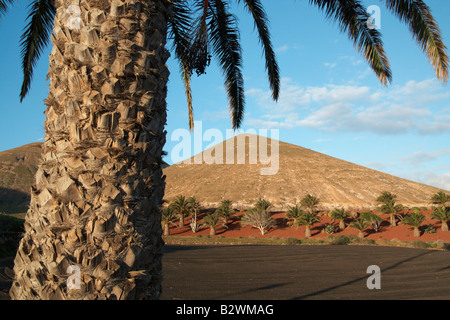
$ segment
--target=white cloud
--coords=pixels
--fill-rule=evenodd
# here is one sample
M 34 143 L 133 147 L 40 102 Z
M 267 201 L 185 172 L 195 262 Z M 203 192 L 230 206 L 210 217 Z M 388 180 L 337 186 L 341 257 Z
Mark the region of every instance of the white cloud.
M 435 187 L 450 191 L 450 173 L 439 174 L 431 171 L 417 171 L 407 174 L 400 174 L 397 176 L 402 176 L 403 178 L 418 182 Z
M 290 47 L 286 44 L 284 45 L 279 47 L 275 49 L 275 52 L 279 54 L 282 53 L 283 53 L 289 50 Z
M 422 150 L 416 152 L 412 154 L 406 156 L 401 159 L 406 163 L 414 165 L 433 161 L 439 159 L 439 158 L 450 154 L 450 149 L 444 149 L 440 150 L 431 152 L 426 152 Z
M 274 103 L 271 99 L 270 92 L 255 88 L 247 91 L 247 95 L 255 100 L 262 111 L 259 119 L 252 118 L 247 119 L 247 123 L 252 124 L 270 125 L 270 127 L 288 128 L 303 127 L 332 132 L 369 132 L 386 135 L 414 132 L 421 134 L 434 134 L 450 132 L 450 114 L 444 111 L 449 107 L 438 106 L 440 103 L 450 97 L 450 93 L 444 89 L 440 83 L 433 79 L 419 82 L 411 81 L 402 86 L 396 86 L 392 88 L 371 88 L 366 86 L 350 85 L 327 85 L 319 87 L 303 87 L 296 84 L 290 79 L 284 78 L 282 82 L 279 103 Z

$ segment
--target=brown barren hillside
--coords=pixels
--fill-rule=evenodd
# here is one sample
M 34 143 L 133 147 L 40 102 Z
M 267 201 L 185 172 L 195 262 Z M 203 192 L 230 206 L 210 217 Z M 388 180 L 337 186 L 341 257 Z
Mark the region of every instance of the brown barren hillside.
M 29 195 L 38 164 L 41 158 L 41 143 L 33 143 L 0 152 L 0 212 L 4 211 L 8 213 L 26 212 L 29 204 Z
M 223 199 L 230 199 L 239 207 L 244 208 L 259 198 L 264 198 L 280 209 L 285 209 L 289 205 L 297 203 L 308 193 L 320 198 L 321 208 L 345 207 L 351 209 L 371 209 L 377 206 L 376 199 L 382 191 L 389 191 L 397 195 L 398 203 L 408 206 L 429 206 L 431 196 L 441 189 L 400 178 L 345 161 L 298 146 L 278 141 L 279 157 L 278 173 L 271 175 L 261 175 L 261 168 L 275 167 L 272 162 L 262 166 L 258 156 L 256 164 L 250 164 L 249 146 L 258 146 L 260 137 L 254 135 L 244 134 L 227 140 L 189 159 L 192 164 L 178 163 L 163 169 L 166 176 L 166 188 L 165 199 L 169 200 L 179 195 L 195 196 L 206 206 L 214 206 Z M 242 154 L 242 141 L 245 141 L 246 164 L 237 164 L 237 155 Z M 200 164 L 201 156 L 206 157 L 207 162 L 211 163 L 211 159 L 223 159 L 219 163 L 208 164 L 203 160 Z M 232 151 L 234 158 L 233 164 L 226 163 L 226 156 L 230 157 Z M 267 139 L 269 148 L 267 154 L 271 156 L 272 139 Z M 241 146 L 240 153 L 237 145 Z M 234 147 L 230 144 L 234 140 Z M 194 158 L 198 159 L 194 165 Z M 276 157 L 272 156 L 273 163 Z

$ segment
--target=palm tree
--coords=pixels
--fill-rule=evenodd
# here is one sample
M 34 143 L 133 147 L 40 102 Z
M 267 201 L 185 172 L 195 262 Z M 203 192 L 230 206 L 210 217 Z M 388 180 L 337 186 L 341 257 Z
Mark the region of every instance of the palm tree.
M 232 206 L 232 202 L 233 204 L 232 200 L 226 199 L 225 199 L 221 201 L 219 206 L 224 206 L 229 207 L 231 208 Z
M 376 201 L 380 203 L 385 204 L 393 202 L 395 203 L 397 196 L 394 194 L 388 191 L 383 191 L 380 196 L 377 197 Z
M 334 220 L 338 220 L 339 222 L 339 226 L 340 230 L 344 230 L 345 228 L 345 222 L 344 220 L 348 218 L 350 215 L 350 213 L 343 208 L 339 209 L 336 209 L 329 212 L 329 217 Z
M 189 127 L 193 127 L 193 108 L 190 79 L 193 72 L 203 74 L 213 55 L 217 57 L 224 74 L 233 128 L 239 128 L 243 121 L 245 105 L 241 53 L 237 23 L 229 8 L 230 1 L 214 0 L 83 1 L 73 5 L 70 1 L 52 0 L 32 0 L 26 28 L 21 40 L 24 78 L 20 95 L 22 101 L 28 93 L 35 65 L 52 34 L 53 47 L 49 65 L 50 90 L 46 103 L 45 139 L 42 162 L 37 171 L 25 224 L 25 232 L 15 259 L 15 279 L 9 294 L 15 299 L 157 299 L 161 293 L 162 251 L 161 206 L 165 185 L 161 166 L 165 139 L 167 81 L 169 74 L 166 63 L 169 56 L 167 41 L 172 39 L 174 56 L 180 63 L 181 75 L 185 85 L 189 115 Z M 379 31 L 367 27 L 369 15 L 359 1 L 310 0 L 311 4 L 320 8 L 328 18 L 337 21 L 342 32 L 346 32 L 384 86 L 390 83 L 392 76 Z M 448 59 L 437 24 L 423 1 L 385 0 L 386 7 L 408 25 L 413 36 L 429 58 L 438 78 L 445 83 L 448 79 Z M 278 100 L 280 77 L 269 33 L 267 16 L 259 0 L 236 0 L 244 5 L 252 17 L 263 49 L 272 97 Z M 81 290 L 68 290 L 65 285 L 66 275 L 56 272 L 69 263 L 79 264 L 84 274 Z M 13 0 L 0 0 L 0 15 L 7 11 Z
M 311 232 L 310 227 L 321 220 L 319 216 L 315 213 L 310 211 L 305 211 L 294 221 L 294 225 L 299 226 L 304 226 L 306 227 L 305 232 L 305 237 L 311 237 Z
M 370 223 L 375 232 L 378 232 L 382 221 L 383 221 L 383 219 L 375 213 L 371 212 L 363 212 L 360 214 L 360 218 Z
M 420 212 L 418 211 L 420 210 L 415 209 L 414 212 L 402 218 L 401 221 L 402 224 L 406 224 L 412 226 L 414 230 L 414 237 L 420 237 L 420 233 L 419 228 L 426 218 L 426 216 Z
M 201 205 L 199 201 L 193 196 L 191 196 L 188 200 L 190 212 L 192 216 L 190 224 L 191 228 L 191 230 L 195 233 L 196 233 L 199 227 L 197 220 L 197 216 L 200 209 L 201 209 Z
M 431 217 L 440 221 L 441 221 L 441 230 L 443 231 L 447 231 L 449 230 L 448 226 L 448 222 L 450 219 L 450 210 L 449 210 L 445 207 L 435 207 L 434 209 L 433 207 L 433 212 L 431 213 Z
M 364 230 L 368 227 L 370 223 L 367 220 L 359 218 L 359 219 L 354 220 L 349 226 L 358 230 L 359 230 L 358 237 L 360 238 L 364 238 Z
M 234 209 L 231 208 L 231 201 L 222 201 L 221 205 L 216 209 L 216 213 L 223 219 L 223 223 L 226 228 L 228 228 L 228 220 L 234 213 Z
M 301 201 L 301 205 L 302 205 L 308 209 L 311 211 L 309 212 L 314 212 L 314 211 L 316 207 L 319 203 L 319 198 L 316 197 L 309 194 L 307 194 Z
M 286 213 L 286 218 L 293 220 L 289 222 L 288 223 L 288 224 L 293 225 L 295 225 L 298 218 L 299 219 L 304 213 L 304 212 L 297 204 L 296 206 L 290 207 Z
M 272 205 L 269 201 L 262 198 L 261 198 L 255 202 L 255 208 L 259 208 L 265 211 L 267 211 Z
M 202 226 L 211 228 L 210 229 L 210 235 L 216 235 L 216 229 L 220 224 L 220 217 L 218 214 L 214 213 L 215 214 L 209 214 L 204 217 L 202 221 Z
M 378 202 L 382 204 L 379 209 L 382 213 L 388 214 L 390 219 L 390 225 L 393 227 L 397 226 L 396 225 L 396 221 L 395 216 L 402 208 L 402 206 L 395 203 L 397 197 L 396 195 L 386 191 L 385 191 L 381 193 L 381 195 L 375 200 Z
M 441 207 L 445 209 L 447 203 L 450 202 L 450 195 L 443 193 L 445 192 L 440 191 L 438 192 L 432 196 L 431 201 L 434 204 L 440 205 Z
M 164 235 L 170 235 L 170 225 L 175 223 L 174 222 L 177 220 L 177 215 L 173 208 L 169 206 L 170 207 L 165 207 L 162 209 L 162 213 L 161 222 L 163 227 L 164 233 Z
M 179 227 L 184 227 L 184 218 L 190 214 L 191 210 L 191 202 L 182 195 L 179 196 L 175 198 L 175 199 L 170 205 L 177 214 L 179 219 Z

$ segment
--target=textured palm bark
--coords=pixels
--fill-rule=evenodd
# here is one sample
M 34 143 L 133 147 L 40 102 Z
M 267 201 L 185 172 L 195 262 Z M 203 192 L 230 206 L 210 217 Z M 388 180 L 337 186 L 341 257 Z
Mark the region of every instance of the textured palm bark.
M 162 148 L 165 142 L 166 103 L 167 83 L 169 74 L 166 64 L 169 54 L 165 48 L 167 28 L 168 1 L 158 0 L 141 1 L 125 0 L 83 0 L 74 7 L 72 1 L 56 0 L 56 13 L 49 70 L 50 92 L 46 101 L 45 141 L 42 162 L 38 170 L 25 225 L 26 230 L 15 259 L 15 279 L 10 292 L 12 299 L 158 299 L 161 289 L 162 228 L 159 208 L 162 203 L 164 187 L 161 165 Z M 80 289 L 68 288 L 68 266 L 77 266 L 80 271 Z

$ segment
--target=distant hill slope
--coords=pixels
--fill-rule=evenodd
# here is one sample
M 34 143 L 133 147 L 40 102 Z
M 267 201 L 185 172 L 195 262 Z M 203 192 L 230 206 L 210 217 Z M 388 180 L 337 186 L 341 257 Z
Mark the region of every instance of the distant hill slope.
M 12 149 L 0 152 L 0 212 L 13 213 L 17 213 L 26 212 L 29 204 L 29 197 L 30 191 L 41 155 L 41 151 L 42 143 L 32 143 Z
M 390 191 L 398 196 L 398 203 L 409 206 L 428 206 L 430 197 L 440 189 L 400 178 L 345 161 L 298 146 L 279 141 L 279 169 L 276 175 L 261 175 L 259 170 L 263 167 L 258 160 L 256 164 L 241 164 L 186 164 L 178 163 L 164 169 L 166 177 L 166 189 L 165 198 L 170 199 L 179 195 L 194 196 L 207 205 L 213 205 L 224 199 L 229 199 L 241 206 L 249 205 L 254 201 L 261 197 L 266 199 L 279 207 L 295 204 L 308 193 L 320 198 L 321 205 L 326 208 L 339 207 L 343 206 L 349 208 L 373 208 L 377 206 L 376 199 L 382 191 Z M 222 147 L 225 159 L 227 141 L 203 152 L 209 154 L 212 148 L 219 151 Z M 234 151 L 236 157 L 238 140 L 235 136 Z M 250 139 L 247 134 L 246 143 L 247 156 Z M 271 144 L 270 138 L 267 145 Z
M 322 207 L 372 208 L 377 205 L 375 199 L 383 190 L 397 194 L 399 203 L 410 206 L 428 206 L 430 197 L 440 189 L 400 178 L 335 158 L 304 148 L 279 141 L 279 162 L 278 173 L 274 175 L 261 175 L 261 168 L 268 167 L 260 164 L 259 157 L 256 164 L 248 164 L 249 137 L 245 138 L 246 164 L 175 164 L 164 169 L 166 177 L 166 187 L 165 198 L 170 199 L 180 195 L 195 196 L 206 205 L 215 205 L 223 199 L 229 199 L 244 207 L 261 197 L 269 200 L 278 207 L 296 204 L 305 194 L 309 193 L 320 198 Z M 16 148 L 0 152 L 0 212 L 15 213 L 27 212 L 30 190 L 41 155 L 42 143 L 33 143 Z M 226 156 L 226 142 L 204 151 L 201 155 L 209 154 L 216 155 L 210 150 L 222 148 L 224 163 Z M 234 138 L 234 159 L 236 163 L 238 141 Z M 272 140 L 268 139 L 269 148 Z

